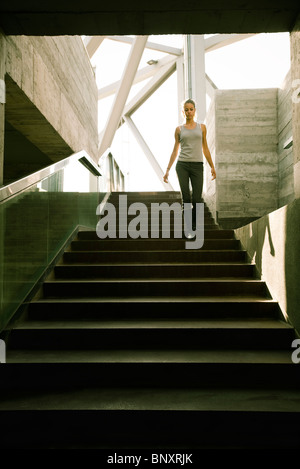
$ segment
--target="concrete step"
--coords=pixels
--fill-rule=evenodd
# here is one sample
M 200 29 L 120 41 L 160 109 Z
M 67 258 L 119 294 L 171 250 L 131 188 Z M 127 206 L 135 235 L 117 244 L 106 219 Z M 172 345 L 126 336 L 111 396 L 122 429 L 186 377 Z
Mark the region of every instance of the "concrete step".
M 68 265 L 63 264 L 55 266 L 54 273 L 56 279 L 77 279 L 82 278 L 86 279 L 130 278 L 148 279 L 157 278 L 199 278 L 228 277 L 255 278 L 255 265 L 251 264 L 203 264 L 199 265 L 195 264 L 168 264 L 164 263 L 160 264 L 145 264 L 141 265 L 135 264 L 108 264 L 102 265 L 88 264 L 86 265 L 73 263 Z
M 299 413 L 286 411 L 271 411 L 267 412 L 260 410 L 245 411 L 241 410 L 173 410 L 166 409 L 160 410 L 107 409 L 102 411 L 96 405 L 94 409 L 71 410 L 35 409 L 1 411 L 0 417 L 5 430 L 2 441 L 5 448 L 18 449 L 101 449 L 98 460 L 101 467 L 106 465 L 109 457 L 123 454 L 120 450 L 124 449 L 126 455 L 137 455 L 148 465 L 153 459 L 153 464 L 157 464 L 156 455 L 162 453 L 165 458 L 168 454 L 191 455 L 191 462 L 200 465 L 204 452 L 219 450 L 260 450 L 297 449 L 298 437 L 297 433 Z M 261 398 L 261 408 L 268 397 Z M 271 396 L 279 396 L 284 400 L 282 395 L 271 392 Z M 178 467 L 184 464 L 184 460 L 179 461 Z M 49 401 L 53 400 L 50 393 Z M 68 400 L 67 392 L 64 397 Z M 129 467 L 136 466 L 136 462 Z
M 249 296 L 256 299 L 269 297 L 269 293 L 264 282 L 260 280 L 238 279 L 234 278 L 230 279 L 203 279 L 129 279 L 75 280 L 48 280 L 43 283 L 43 293 L 46 298 L 124 298 L 138 299 L 146 297 L 158 298 L 192 297 L 196 298 L 213 296 L 218 297 L 230 297 L 234 296 L 238 297 Z
M 127 262 L 134 263 L 151 263 L 164 262 L 169 263 L 173 262 L 177 264 L 207 262 L 233 262 L 244 263 L 247 259 L 247 254 L 245 250 L 237 249 L 232 250 L 228 249 L 224 250 L 203 250 L 205 249 L 194 250 L 131 250 L 131 244 L 126 251 L 117 251 L 106 249 L 103 251 L 92 251 L 87 250 L 83 251 L 76 250 L 72 251 L 66 251 L 63 256 L 63 261 L 67 263 L 86 263 L 90 264 L 121 263 Z
M 152 211 L 156 214 L 161 213 L 169 214 L 167 213 L 178 213 L 178 214 L 182 212 L 182 204 L 181 199 L 173 199 L 167 198 L 161 199 L 156 197 L 150 198 L 142 198 L 136 199 L 127 196 L 127 198 L 122 198 L 117 197 L 111 198 L 107 201 L 110 205 L 107 206 L 107 211 L 105 206 L 103 206 L 103 210 L 108 212 L 112 208 L 111 205 L 113 205 L 116 211 L 123 215 L 127 214 L 129 216 L 133 214 L 137 215 L 146 213 L 146 208 L 148 211 Z M 210 214 L 210 210 L 204 202 L 201 208 L 202 208 L 204 212 Z
M 146 363 L 153 365 L 153 369 L 159 370 L 162 363 L 171 364 L 170 366 L 189 364 L 205 368 L 211 365 L 214 369 L 219 363 L 229 367 L 232 365 L 237 367 L 250 366 L 254 364 L 264 365 L 266 369 L 275 369 L 278 364 L 280 369 L 287 364 L 289 368 L 292 363 L 291 358 L 291 350 L 271 348 L 270 349 L 252 348 L 242 348 L 238 350 L 234 348 L 209 348 L 183 349 L 179 347 L 171 349 L 162 348 L 144 349 L 131 348 L 130 343 L 128 348 L 100 348 L 60 349 L 54 352 L 53 348 L 16 348 L 10 347 L 7 356 L 7 364 L 50 364 L 54 363 L 63 364 L 85 363 L 98 364 L 120 364 L 120 370 L 122 366 Z M 234 381 L 233 376 L 229 374 L 227 384 Z M 202 376 L 198 382 L 205 386 Z
M 150 238 L 140 239 L 142 238 L 134 239 L 130 238 L 124 239 L 120 239 L 104 238 L 106 239 L 90 240 L 81 240 L 73 241 L 70 246 L 70 249 L 74 251 L 102 251 L 106 250 L 113 251 L 124 251 L 128 250 L 132 251 L 149 250 L 153 251 L 160 250 L 184 250 L 186 242 L 190 242 L 189 240 L 181 239 L 158 239 Z M 208 250 L 225 250 L 240 249 L 240 241 L 236 239 L 208 239 L 204 238 L 204 243 L 201 249 Z
M 162 229 L 161 226 L 148 224 L 144 225 L 138 225 L 133 227 L 128 223 L 121 226 L 117 223 L 115 228 L 110 227 L 110 232 L 107 226 L 97 228 L 96 239 L 104 239 L 108 238 L 113 239 L 117 238 L 118 239 L 130 238 L 135 239 L 146 239 L 150 238 L 155 239 L 186 239 L 186 236 L 190 234 L 190 231 L 183 226 L 178 228 L 171 225 L 167 225 L 167 228 Z M 198 233 L 196 231 L 193 235 L 208 239 L 206 235 L 207 232 L 215 232 L 216 234 L 220 231 L 219 226 L 213 223 L 206 223 L 203 225 L 199 224 Z
M 123 216 L 117 212 L 110 216 L 118 228 L 119 225 L 128 226 L 131 224 L 135 225 L 139 223 L 142 226 L 146 225 L 151 226 L 157 227 L 162 224 L 162 216 L 157 217 L 155 212 L 151 215 L 151 208 L 149 208 L 149 213 L 140 215 L 138 213 L 133 215 L 128 214 Z M 184 219 L 180 216 L 177 220 L 177 217 L 174 221 L 174 217 L 172 214 L 171 216 L 165 215 L 164 224 L 171 227 L 175 226 L 184 228 Z M 216 224 L 211 214 L 205 211 L 204 214 L 204 218 L 200 218 L 198 221 L 201 226 L 204 225 L 208 230 L 210 226 L 213 225 L 219 228 L 219 225 Z M 109 218 L 105 212 L 104 214 L 99 216 L 99 221 L 103 219 L 102 224 L 108 223 Z M 110 218 L 110 223 L 112 222 Z
M 183 213 L 182 209 L 177 201 L 178 206 L 172 207 L 172 203 L 164 202 L 163 204 L 152 202 L 145 201 L 145 202 L 141 200 L 140 203 L 134 204 L 131 207 L 129 202 L 123 207 L 119 207 L 115 202 L 110 204 L 114 207 L 108 206 L 107 208 L 103 207 L 103 209 L 99 215 L 101 217 L 105 217 L 109 214 L 111 216 L 116 215 L 117 219 L 130 220 L 138 217 L 138 219 L 147 219 L 151 222 L 151 217 L 155 219 L 165 217 L 170 220 L 173 220 L 174 214 L 179 217 L 183 220 Z M 208 208 L 204 206 L 201 211 L 201 215 L 203 213 L 204 217 L 213 220 L 212 215 Z
M 126 196 L 131 197 L 135 200 L 139 198 L 156 197 L 158 197 L 161 201 L 164 197 L 173 199 L 174 198 L 180 198 L 181 196 L 180 192 L 178 191 L 112 191 L 109 197 L 111 198 L 115 197 L 119 197 L 119 195 L 128 195 Z
M 230 230 L 210 229 L 205 229 L 205 239 L 209 240 L 212 239 L 235 239 L 235 237 L 234 230 Z M 74 243 L 79 240 L 80 241 L 88 241 L 93 240 L 91 241 L 99 240 L 99 238 L 96 232 L 97 231 L 79 231 L 77 236 L 77 240 L 74 240 Z M 151 231 L 149 231 L 150 236 L 151 235 Z M 151 236 L 148 237 L 151 238 Z
M 91 320 L 138 319 L 142 320 L 165 319 L 209 319 L 244 318 L 276 319 L 280 318 L 280 310 L 277 302 L 271 299 L 255 299 L 222 297 L 200 298 L 196 299 L 184 298 L 168 298 L 146 298 L 133 300 L 129 299 L 93 299 L 87 298 L 83 300 L 77 299 L 48 299 L 44 298 L 30 302 L 27 307 L 27 317 L 31 320 Z
M 176 412 L 185 410 L 194 411 L 250 411 L 249 407 L 255 412 L 263 410 L 271 412 L 275 410 L 286 412 L 294 409 L 300 413 L 300 404 L 296 390 L 293 391 L 278 387 L 274 389 L 238 388 L 211 389 L 207 388 L 173 388 L 155 387 L 147 389 L 122 386 L 121 388 L 105 387 L 99 387 L 63 392 L 53 392 L 48 395 L 42 394 L 37 394 L 34 400 L 26 396 L 18 400 L 12 395 L 4 396 L 0 403 L 0 412 L 7 409 L 14 410 L 34 410 L 36 401 L 40 410 L 90 410 L 94 409 L 103 410 L 121 409 L 125 411 L 132 410 L 138 411 L 151 410 L 162 410 L 167 409 Z M 270 394 L 272 394 L 276 399 L 270 399 Z
M 34 392 L 42 391 L 46 392 L 84 389 L 97 386 L 103 388 L 109 387 L 148 388 L 198 388 L 205 389 L 213 387 L 217 390 L 232 388 L 268 389 L 274 387 L 299 391 L 300 387 L 300 379 L 297 367 L 291 360 L 290 355 L 287 351 L 273 350 L 256 350 L 256 355 L 247 349 L 235 350 L 209 350 L 202 350 L 202 358 L 196 356 L 196 351 L 191 355 L 181 350 L 167 351 L 158 349 L 138 351 L 134 349 L 122 349 L 118 351 L 106 350 L 81 350 L 76 348 L 67 350 L 44 350 L 25 349 L 11 350 L 7 357 L 7 364 L 0 369 L 0 395 L 9 392 Z
M 177 347 L 184 350 L 209 348 L 213 344 L 216 349 L 260 348 L 289 349 L 295 337 L 294 329 L 282 321 L 271 319 L 266 320 L 258 319 L 214 319 L 188 320 L 184 319 L 146 320 L 141 319 L 129 320 L 125 317 L 124 320 L 119 319 L 111 320 L 78 321 L 74 320 L 62 321 L 29 321 L 14 328 L 10 335 L 9 342 L 10 349 L 77 349 L 124 349 L 128 348 L 144 349 L 173 349 Z

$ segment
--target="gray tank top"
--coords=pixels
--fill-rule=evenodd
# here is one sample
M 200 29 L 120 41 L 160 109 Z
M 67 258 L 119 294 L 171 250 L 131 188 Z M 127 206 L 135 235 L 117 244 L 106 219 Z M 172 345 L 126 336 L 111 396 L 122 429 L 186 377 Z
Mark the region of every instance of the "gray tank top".
M 180 144 L 180 153 L 178 159 L 180 161 L 203 162 L 202 143 L 202 131 L 201 126 L 198 122 L 194 129 L 188 129 L 183 124 L 180 128 L 180 134 L 179 138 Z

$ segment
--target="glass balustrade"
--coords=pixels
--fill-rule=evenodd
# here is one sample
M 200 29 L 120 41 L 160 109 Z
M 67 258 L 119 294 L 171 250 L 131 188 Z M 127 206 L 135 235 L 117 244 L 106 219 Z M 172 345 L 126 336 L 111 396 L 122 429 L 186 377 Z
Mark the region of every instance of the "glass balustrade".
M 99 169 L 91 159 L 84 154 L 80 153 L 5 187 L 0 188 L 0 332 L 4 329 L 17 310 L 47 272 L 48 266 L 53 263 L 66 245 L 80 227 L 87 229 L 96 229 L 97 219 L 96 211 L 97 207 L 109 192 L 112 181 L 100 173 Z M 123 190 L 119 185 L 115 190 Z

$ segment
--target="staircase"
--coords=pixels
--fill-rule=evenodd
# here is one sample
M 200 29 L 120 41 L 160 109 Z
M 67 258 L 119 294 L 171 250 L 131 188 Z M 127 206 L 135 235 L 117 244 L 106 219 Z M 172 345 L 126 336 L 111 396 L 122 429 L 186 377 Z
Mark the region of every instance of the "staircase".
M 185 238 L 99 239 L 95 231 L 80 231 L 35 298 L 27 306 L 25 317 L 16 323 L 9 336 L 7 347 L 7 364 L 0 367 L 0 418 L 5 431 L 1 443 L 4 448 L 70 449 L 75 448 L 148 448 L 243 449 L 296 448 L 299 443 L 298 422 L 300 409 L 299 370 L 291 359 L 291 344 L 295 336 L 294 329 L 282 320 L 278 304 L 271 298 L 265 283 L 255 276 L 255 266 L 247 261 L 247 254 L 241 247 L 232 230 L 221 230 L 205 207 L 205 239 L 202 249 L 185 249 Z M 179 193 L 163 192 L 159 193 L 127 193 L 128 205 L 137 201 L 145 204 L 180 201 Z M 120 193 L 113 193 L 109 200 L 117 208 Z

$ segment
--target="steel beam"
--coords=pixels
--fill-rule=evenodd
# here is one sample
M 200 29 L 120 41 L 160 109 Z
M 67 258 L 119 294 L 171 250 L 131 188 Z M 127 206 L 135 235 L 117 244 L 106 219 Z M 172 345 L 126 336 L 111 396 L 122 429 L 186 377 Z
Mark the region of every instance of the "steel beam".
M 131 118 L 128 115 L 124 117 L 125 121 L 132 132 L 136 140 L 140 146 L 143 152 L 147 158 L 160 181 L 162 185 L 164 190 L 174 191 L 173 185 L 169 182 L 164 184 L 163 179 L 164 173 L 161 167 L 142 136 Z
M 169 46 L 148 41 L 145 48 L 161 52 L 167 53 L 171 55 L 180 56 L 182 53 L 182 49 L 176 48 Z M 132 44 L 134 40 L 135 39 L 129 36 L 105 36 L 109 39 L 120 42 Z
M 195 99 L 197 106 L 197 121 L 204 121 L 206 116 L 206 94 L 213 97 L 216 86 L 205 72 L 205 53 L 247 38 L 255 34 L 217 34 L 205 40 L 203 35 L 185 35 L 184 50 L 167 47 L 152 43 L 147 40 L 148 36 L 140 36 L 136 38 L 121 36 L 98 36 L 98 45 L 100 37 L 133 44 L 127 64 L 121 80 L 99 90 L 98 100 L 116 93 L 110 116 L 105 127 L 99 137 L 99 157 L 103 154 L 111 144 L 117 128 L 126 122 L 160 180 L 162 181 L 163 172 L 159 164 L 132 120 L 130 116 L 177 70 L 178 94 L 178 122 L 182 122 L 182 102 L 188 97 Z M 168 55 L 153 65 L 144 68 L 137 72 L 138 67 L 144 48 L 148 48 L 168 52 Z M 132 100 L 126 105 L 127 99 L 132 85 L 153 76 L 152 78 Z M 97 45 L 96 39 L 94 43 L 90 42 L 90 50 Z M 172 186 L 169 184 L 168 190 L 173 190 Z M 165 190 L 167 185 L 162 182 Z
M 213 98 L 214 96 L 215 90 L 218 89 L 217 87 L 207 74 L 206 75 L 206 91 L 210 98 Z
M 158 61 L 157 63 L 143 68 L 136 73 L 133 83 L 134 84 L 138 83 L 152 77 L 159 71 L 160 71 L 163 66 L 174 62 L 174 58 L 167 55 Z M 120 85 L 120 80 L 98 90 L 98 100 L 105 98 L 115 93 Z
M 182 113 L 182 107 L 185 97 L 185 74 L 184 59 L 183 54 L 181 57 L 177 59 L 176 63 L 177 81 L 177 91 L 178 113 L 178 124 L 182 123 L 184 117 Z
M 119 124 L 129 94 L 142 56 L 144 51 L 148 36 L 138 36 L 133 43 L 121 81 L 120 85 L 116 94 L 112 108 L 103 133 L 99 142 L 99 159 L 106 150 L 110 147 Z
M 162 67 L 157 73 L 142 89 L 126 106 L 124 110 L 124 115 L 130 116 L 166 81 L 176 70 L 176 60 L 175 58 L 169 63 Z
M 107 36 L 86 36 L 83 41 L 88 53 L 88 54 L 91 59 L 92 57 L 96 52 L 103 41 L 106 37 Z
M 205 50 L 205 52 L 210 52 L 217 49 L 234 43 L 248 38 L 257 35 L 255 34 L 216 34 L 214 35 L 209 37 L 204 40 Z

